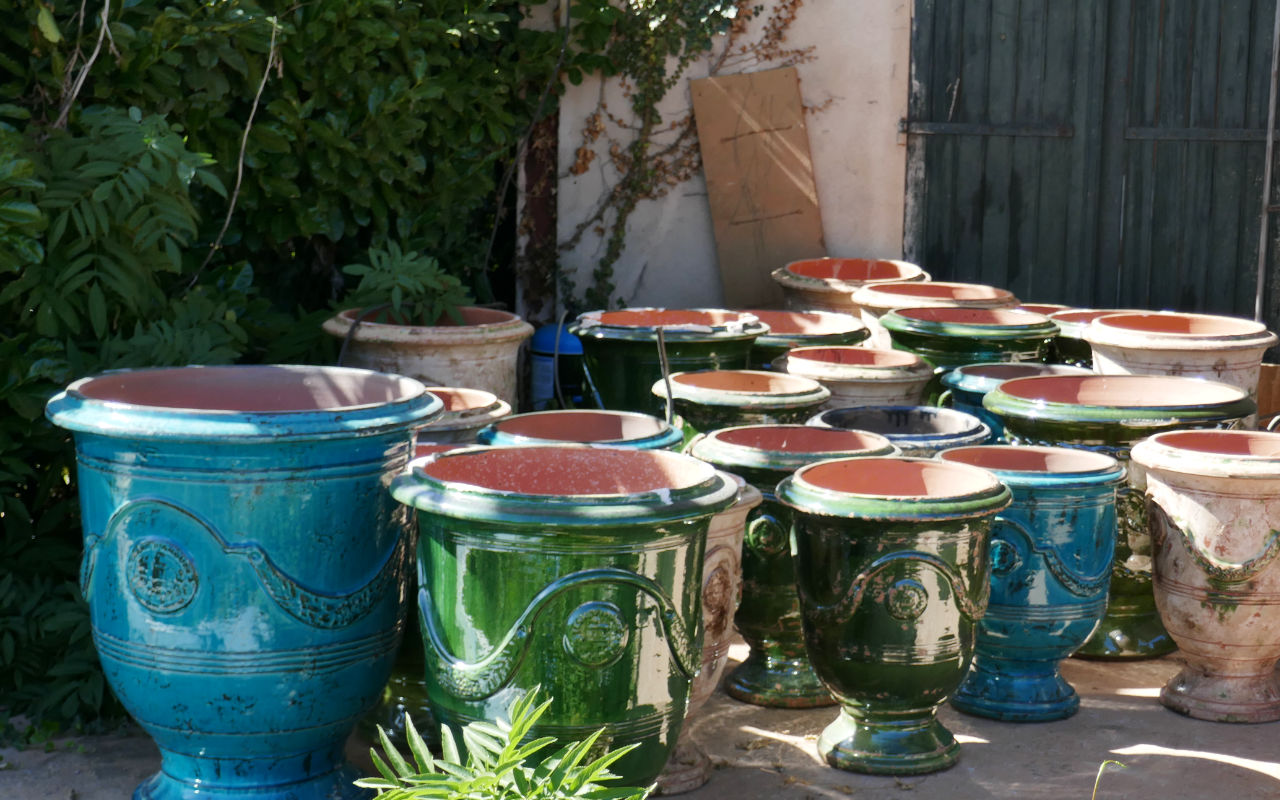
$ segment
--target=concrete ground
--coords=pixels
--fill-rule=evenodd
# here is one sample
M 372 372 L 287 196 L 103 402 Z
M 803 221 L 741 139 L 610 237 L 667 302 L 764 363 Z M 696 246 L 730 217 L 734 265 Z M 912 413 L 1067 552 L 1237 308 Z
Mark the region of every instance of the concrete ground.
M 945 707 L 940 717 L 963 744 L 959 765 L 934 775 L 899 778 L 858 775 L 830 769 L 815 755 L 815 738 L 836 713 L 831 709 L 796 711 L 761 709 L 716 694 L 692 726 L 692 736 L 707 750 L 716 768 L 709 784 L 684 796 L 689 800 L 806 800 L 822 798 L 881 800 L 1089 799 L 1099 765 L 1108 759 L 1124 762 L 1126 769 L 1107 769 L 1098 798 L 1227 799 L 1280 798 L 1280 724 L 1236 725 L 1196 721 L 1165 710 L 1156 699 L 1159 688 L 1178 668 L 1176 656 L 1154 661 L 1122 663 L 1067 661 L 1062 671 L 1083 697 L 1081 709 L 1072 719 L 1053 723 L 1010 724 L 969 717 Z M 147 736 L 134 729 L 113 735 L 62 741 L 53 752 L 0 750 L 8 768 L 0 771 L 0 800 L 124 800 L 141 780 L 158 769 L 159 755 Z M 364 760 L 368 744 L 353 738 L 347 751 L 356 759 Z M 733 652 L 739 658 L 745 651 L 740 644 Z

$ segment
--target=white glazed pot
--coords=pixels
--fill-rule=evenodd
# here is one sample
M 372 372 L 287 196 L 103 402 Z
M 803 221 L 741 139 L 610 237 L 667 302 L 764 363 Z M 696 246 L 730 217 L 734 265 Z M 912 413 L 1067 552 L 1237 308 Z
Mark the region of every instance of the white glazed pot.
M 444 403 L 444 412 L 429 423 L 415 430 L 416 442 L 423 444 L 463 444 L 476 442 L 479 431 L 494 422 L 511 414 L 511 406 L 491 392 L 466 388 L 432 386 L 427 389 Z
M 837 347 L 796 347 L 774 361 L 774 370 L 817 380 L 832 393 L 824 408 L 838 408 L 869 405 L 919 405 L 922 401 L 926 387 L 933 375 L 933 369 L 916 354 L 895 350 L 841 346 Z
M 783 287 L 786 308 L 794 310 L 822 310 L 856 314 L 857 310 L 851 300 L 852 294 L 863 286 L 881 283 L 930 281 L 929 275 L 918 266 L 904 261 L 885 259 L 837 258 L 823 257 L 792 262 L 772 272 L 771 277 Z
M 879 322 L 880 318 L 892 310 L 900 308 L 947 307 L 984 308 L 993 309 L 1018 307 L 1020 301 L 1008 290 L 980 284 L 945 282 L 931 282 L 927 284 L 889 283 L 866 286 L 854 293 L 853 302 L 864 324 L 872 332 L 865 346 L 873 348 L 889 349 L 894 345 L 887 331 Z

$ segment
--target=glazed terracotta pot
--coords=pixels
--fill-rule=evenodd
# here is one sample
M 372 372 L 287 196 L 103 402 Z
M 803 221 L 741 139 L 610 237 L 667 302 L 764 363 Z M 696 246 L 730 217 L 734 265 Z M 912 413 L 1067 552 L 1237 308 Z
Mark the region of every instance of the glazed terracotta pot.
M 933 368 L 916 355 L 902 351 L 851 347 L 798 347 L 774 361 L 775 370 L 819 381 L 832 393 L 826 404 L 827 409 L 865 405 L 915 405 L 922 402 L 925 389 L 933 377 Z
M 1058 328 L 1045 316 L 1011 309 L 996 309 L 937 307 L 919 308 L 900 308 L 886 314 L 880 321 L 892 336 L 894 347 L 917 354 L 943 374 L 951 369 L 969 364 L 997 362 L 1033 362 L 1041 360 Z
M 1152 376 L 1047 376 L 1008 380 L 984 398 L 984 407 L 1001 418 L 1010 444 L 1060 446 L 1105 453 L 1127 464 L 1130 446 L 1150 435 L 1171 430 L 1237 427 L 1256 407 L 1239 388 L 1192 378 Z M 1163 655 L 1176 647 L 1161 625 L 1151 588 L 1151 546 L 1143 500 L 1145 485 L 1141 469 L 1130 469 L 1128 484 L 1117 495 L 1117 539 L 1107 614 L 1096 632 L 1076 654 L 1099 658 L 1139 658 Z
M 898 448 L 902 455 L 927 458 L 949 448 L 979 445 L 989 442 L 992 436 L 990 428 L 975 416 L 951 409 L 928 406 L 867 406 L 827 410 L 808 419 L 809 426 L 868 431 L 882 435 Z
M 510 416 L 493 423 L 479 433 L 478 439 L 481 444 L 497 446 L 561 443 L 584 443 L 641 449 L 677 449 L 684 443 L 684 436 L 679 426 L 649 415 L 633 412 L 582 409 L 535 412 Z
M 1048 316 L 1058 327 L 1058 332 L 1053 341 L 1048 357 L 1049 362 L 1093 369 L 1092 347 L 1084 338 L 1084 334 L 1093 320 L 1103 316 L 1119 313 L 1147 313 L 1139 310 L 1105 309 L 1069 309 L 1052 313 Z
M 973 364 L 959 367 L 942 376 L 941 383 L 945 388 L 938 401 L 939 406 L 947 406 L 977 417 L 991 428 L 993 441 L 1003 441 L 1004 430 L 998 417 L 983 408 L 982 403 L 984 396 L 1008 379 L 1049 375 L 1088 375 L 1093 373 L 1087 369 L 1057 364 L 1019 363 L 996 363 L 992 364 Z
M 990 472 L 959 464 L 899 457 L 828 461 L 804 467 L 778 485 L 778 500 L 792 509 L 797 584 L 807 653 L 817 674 L 842 707 L 839 717 L 819 736 L 818 751 L 830 765 L 841 769 L 880 774 L 917 774 L 945 769 L 955 763 L 960 746 L 936 718 L 936 712 L 965 677 L 973 651 L 975 629 L 987 606 L 989 570 L 988 542 L 992 518 L 1010 503 L 1010 493 Z
M 697 372 L 673 373 L 670 377 L 671 400 L 667 399 L 667 383 L 660 379 L 651 386 L 652 393 L 662 401 L 673 403 L 676 414 L 684 419 L 686 428 L 695 433 L 743 425 L 801 423 L 828 400 L 830 392 L 815 380 L 781 373 L 750 370 L 710 370 Z
M 425 444 L 462 444 L 475 442 L 479 431 L 496 420 L 511 415 L 511 406 L 490 392 L 465 388 L 432 386 L 427 388 L 444 403 L 444 411 L 425 425 L 415 431 L 416 441 Z
M 1046 721 L 1066 718 L 1076 713 L 1081 699 L 1059 672 L 1059 661 L 1071 655 L 1093 632 L 1104 614 L 1115 544 L 1115 495 L 1125 476 L 1125 468 L 1110 456 L 1065 448 L 986 446 L 952 449 L 939 454 L 940 460 L 983 468 L 991 472 L 1012 491 L 1012 504 L 997 517 L 991 533 L 991 594 L 986 614 L 979 625 L 975 656 L 969 673 L 951 703 L 968 714 L 1009 721 Z
M 885 283 L 926 282 L 930 279 L 928 274 L 918 266 L 907 262 L 887 259 L 833 258 L 825 257 L 792 262 L 772 273 L 773 279 L 782 286 L 787 308 L 801 311 L 813 309 L 847 313 L 857 313 L 857 308 L 851 300 L 852 294 L 863 286 Z
M 834 702 L 811 669 L 805 654 L 789 539 L 791 512 L 776 501 L 775 485 L 800 466 L 831 458 L 882 456 L 896 452 L 886 438 L 866 432 L 834 431 L 795 425 L 730 427 L 693 439 L 686 450 L 692 455 L 743 477 L 761 491 L 765 501 L 748 518 L 742 563 L 743 583 L 742 601 L 733 621 L 750 648 L 748 658 L 727 677 L 726 692 L 739 700 L 761 706 L 803 708 L 830 705 Z
M 751 369 L 772 370 L 774 362 L 793 348 L 820 346 L 851 346 L 863 341 L 869 336 L 869 331 L 854 314 L 819 311 L 782 311 L 753 309 L 746 312 L 754 315 L 769 327 L 768 333 L 763 334 L 754 341 L 751 354 Z
M 1225 722 L 1265 722 L 1280 719 L 1280 686 L 1275 669 L 1280 653 L 1280 520 L 1280 434 L 1238 431 L 1196 431 L 1158 434 L 1135 445 L 1131 458 L 1146 471 L 1147 507 L 1154 549 L 1153 571 L 1156 602 L 1167 630 L 1178 644 L 1184 667 L 1161 691 L 1161 702 L 1171 709 L 1196 718 Z
M 1017 305 L 1016 309 L 1049 316 L 1048 315 L 1062 311 L 1071 310 L 1072 307 L 1063 304 L 1045 303 L 1024 303 Z
M 409 459 L 413 428 L 439 412 L 442 404 L 414 379 L 338 367 L 252 367 L 193 367 L 112 372 L 77 381 L 48 403 L 50 421 L 75 433 L 84 541 L 80 586 L 89 606 L 92 634 L 109 686 L 161 750 L 162 770 L 137 787 L 135 799 L 296 800 L 364 797 L 342 752 L 357 719 L 372 709 L 386 683 L 403 630 L 410 533 L 407 516 L 384 488 Z
M 1006 290 L 980 284 L 945 282 L 931 282 L 927 284 L 899 283 L 886 283 L 863 287 L 854 294 L 853 301 L 863 322 L 871 333 L 868 346 L 888 349 L 893 343 L 889 333 L 882 325 L 881 319 L 892 310 L 900 308 L 951 307 L 994 309 L 1011 309 L 1018 305 L 1017 297 Z
M 564 445 L 461 449 L 415 461 L 391 486 L 395 499 L 419 510 L 418 605 L 427 663 L 426 680 L 436 719 L 456 729 L 472 721 L 506 718 L 513 701 L 539 684 L 556 701 L 530 734 L 576 741 L 603 727 L 610 746 L 641 745 L 612 767 L 627 785 L 649 785 L 662 770 L 680 731 L 691 681 L 699 669 L 702 639 L 701 589 L 707 527 L 711 516 L 732 506 L 739 490 L 732 480 L 705 463 L 668 451 Z
M 658 347 L 658 331 L 662 328 L 670 372 L 721 369 L 747 369 L 753 340 L 769 330 L 766 325 L 747 312 L 703 309 L 677 310 L 638 308 L 612 311 L 596 311 L 582 314 L 569 330 L 581 339 L 588 387 L 603 409 L 656 413 L 661 407 L 650 392 L 653 383 L 663 376 Z
M 508 404 L 519 407 L 518 359 L 520 347 L 533 333 L 533 327 L 517 315 L 504 311 L 475 307 L 459 308 L 463 323 L 427 326 L 393 324 L 366 319 L 355 324 L 361 312 L 355 309 L 343 311 L 323 324 L 324 332 L 346 341 L 343 364 L 416 378 L 428 385 L 465 387 L 492 393 Z

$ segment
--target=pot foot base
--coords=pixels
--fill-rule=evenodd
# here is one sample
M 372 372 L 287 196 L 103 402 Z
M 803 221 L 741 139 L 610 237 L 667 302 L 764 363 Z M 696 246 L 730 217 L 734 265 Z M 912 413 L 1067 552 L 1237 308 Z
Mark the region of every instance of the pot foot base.
M 865 719 L 857 720 L 842 711 L 840 716 L 824 730 L 817 743 L 818 751 L 830 766 L 847 771 L 870 774 L 891 775 L 910 775 L 937 772 L 953 766 L 958 759 L 959 745 L 949 731 L 930 714 L 926 717 L 907 721 L 875 722 Z
M 703 786 L 710 780 L 712 767 L 709 757 L 695 742 L 681 740 L 657 780 L 656 793 L 665 796 L 690 792 Z
M 1162 625 L 1157 612 L 1153 611 L 1149 614 L 1119 617 L 1113 616 L 1104 617 L 1096 631 L 1073 656 L 1086 659 L 1111 660 L 1155 658 L 1172 652 L 1178 648 Z
M 1161 703 L 1171 710 L 1197 719 L 1220 722 L 1249 723 L 1262 723 L 1280 720 L 1280 681 L 1273 669 L 1268 668 L 1264 674 L 1245 676 L 1228 676 L 1209 674 L 1192 667 L 1186 667 L 1163 687 L 1160 694 Z
M 781 708 L 816 708 L 836 705 L 836 701 L 822 684 L 805 659 L 788 660 L 770 659 L 757 657 L 754 650 L 747 660 L 730 673 L 725 683 L 725 691 L 730 697 L 758 706 Z
M 1080 704 L 1080 697 L 1058 672 L 1056 662 L 1046 662 L 1033 666 L 1041 666 L 1039 670 L 1017 671 L 984 665 L 975 660 L 974 666 L 951 700 L 952 707 L 970 715 L 1010 722 L 1035 722 L 1065 719 L 1076 713 Z
M 134 791 L 132 800 L 364 800 L 373 796 L 373 791 L 354 786 L 353 782 L 361 776 L 358 770 L 347 763 L 330 772 L 293 783 L 258 785 L 247 782 L 233 786 L 211 785 L 207 782 L 184 782 L 160 772 L 143 781 Z

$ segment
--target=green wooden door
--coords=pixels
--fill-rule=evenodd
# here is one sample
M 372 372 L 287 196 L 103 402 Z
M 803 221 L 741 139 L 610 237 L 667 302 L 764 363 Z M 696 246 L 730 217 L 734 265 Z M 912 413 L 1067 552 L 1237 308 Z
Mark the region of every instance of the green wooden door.
M 1253 316 L 1275 0 L 916 0 L 912 34 L 912 90 L 904 129 L 908 134 L 908 197 L 904 250 L 938 279 L 983 282 L 1008 288 L 1026 302 L 1059 302 L 1076 306 L 1164 308 Z M 1274 324 L 1280 314 L 1280 281 L 1273 277 L 1269 259 L 1265 317 Z

